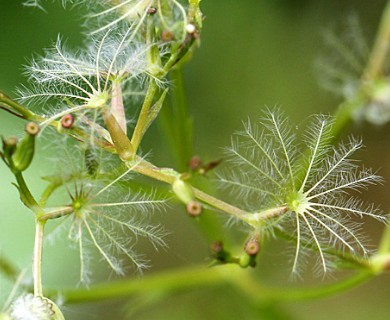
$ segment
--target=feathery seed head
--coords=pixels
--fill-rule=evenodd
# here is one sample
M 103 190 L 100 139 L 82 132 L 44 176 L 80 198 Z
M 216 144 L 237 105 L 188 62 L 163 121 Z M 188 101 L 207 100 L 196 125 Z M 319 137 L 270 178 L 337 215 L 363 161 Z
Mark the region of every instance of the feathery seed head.
M 21 296 L 15 300 L 11 307 L 11 319 L 16 320 L 63 320 L 64 317 L 59 309 L 54 302 L 44 297 L 38 296 L 34 296 L 31 294 L 27 294 Z
M 230 170 L 219 176 L 223 188 L 232 188 L 234 194 L 239 196 L 245 209 L 254 213 L 242 218 L 253 227 L 262 229 L 270 226 L 293 236 L 296 244 L 293 271 L 297 271 L 299 258 L 303 250 L 311 247 L 318 253 L 323 271 L 326 272 L 329 268 L 327 249 L 331 247 L 337 247 L 352 254 L 365 256 L 368 252 L 361 236 L 361 228 L 352 220 L 353 216 L 361 218 L 366 217 L 384 221 L 385 217 L 380 215 L 375 207 L 349 195 L 349 191 L 363 189 L 370 185 L 381 182 L 381 178 L 366 169 L 360 169 L 357 164 L 351 157 L 361 146 L 361 142 L 351 139 L 347 144 L 341 144 L 336 148 L 331 145 L 332 120 L 324 116 L 316 117 L 302 140 L 308 150 L 301 152 L 296 135 L 285 119 L 270 111 L 259 127 L 248 123 L 228 150 Z

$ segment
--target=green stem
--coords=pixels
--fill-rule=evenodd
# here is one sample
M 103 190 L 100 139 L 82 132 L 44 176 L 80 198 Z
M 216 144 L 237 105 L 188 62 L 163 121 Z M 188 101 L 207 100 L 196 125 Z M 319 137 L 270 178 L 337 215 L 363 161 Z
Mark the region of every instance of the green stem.
M 145 127 L 148 123 L 148 119 L 149 111 L 152 105 L 154 97 L 157 91 L 158 87 L 154 80 L 150 80 L 149 86 L 146 94 L 144 102 L 142 106 L 138 120 L 131 139 L 131 143 L 134 149 L 134 153 L 138 152 L 137 151 L 145 131 Z
M 39 204 L 42 208 L 43 207 L 45 206 L 47 201 L 54 191 L 62 185 L 62 180 L 60 179 L 58 179 L 58 181 L 53 182 L 48 185 L 43 192 L 40 199 Z
M 337 282 L 319 287 L 313 288 L 285 289 L 287 288 L 267 288 L 258 284 L 258 281 L 252 277 L 248 273 L 243 275 L 239 280 L 234 282 L 237 287 L 249 297 L 255 301 L 260 302 L 265 300 L 268 302 L 290 302 L 305 301 L 319 299 L 335 295 L 356 287 L 364 283 L 373 278 L 374 274 L 366 271 L 362 271 Z
M 268 219 L 272 219 L 276 217 L 284 214 L 289 211 L 287 207 L 280 207 L 267 210 L 263 212 L 255 213 L 248 212 L 236 207 L 210 195 L 196 188 L 192 187 L 193 192 L 196 198 L 225 213 L 253 227 L 257 228 Z M 171 169 L 166 169 L 166 170 L 154 167 L 153 165 L 144 160 L 139 160 L 142 161 L 138 165 L 134 167 L 134 171 L 157 180 L 173 185 L 174 181 L 181 175 L 179 173 Z M 324 251 L 335 256 L 337 256 L 344 261 L 351 263 L 355 266 L 359 266 L 371 271 L 370 263 L 365 259 L 360 258 L 355 255 L 348 254 L 342 251 L 339 251 L 333 248 L 326 248 Z M 296 240 L 291 234 L 287 234 L 283 230 L 276 228 L 275 231 L 279 236 L 288 240 Z M 318 250 L 317 246 L 312 246 L 308 243 L 304 246 L 313 250 Z
M 388 1 L 382 15 L 379 28 L 369 60 L 369 61 L 363 73 L 362 78 L 364 80 L 372 80 L 383 75 L 383 67 L 386 62 L 388 53 L 390 48 L 390 1 Z
M 335 141 L 340 137 L 343 132 L 349 125 L 352 121 L 352 117 L 354 113 L 367 103 L 369 99 L 363 92 L 359 92 L 353 99 L 345 101 L 339 105 L 333 117 L 334 118 L 334 122 L 331 128 L 331 136 L 333 141 Z
M 68 289 L 62 290 L 58 293 L 64 298 L 67 303 L 82 303 L 129 297 L 129 296 L 155 293 L 159 293 L 167 296 L 180 292 L 186 292 L 190 289 L 220 286 L 225 285 L 229 283 L 243 292 L 251 299 L 264 302 L 289 302 L 323 298 L 329 296 L 348 290 L 361 284 L 373 277 L 372 273 L 364 272 L 360 272 L 348 278 L 333 284 L 327 285 L 317 288 L 290 289 L 284 288 L 272 288 L 261 285 L 258 282 L 248 271 L 234 265 L 225 265 L 212 268 L 198 267 L 194 267 L 172 270 L 150 275 L 140 279 L 130 279 L 107 283 L 93 286 L 87 289 Z M 57 292 L 56 290 L 46 290 L 47 296 L 55 296 Z
M 42 210 L 35 199 L 32 195 L 27 185 L 21 172 L 16 172 L 15 175 L 20 196 L 22 202 L 37 215 L 42 213 Z
M 34 244 L 33 267 L 34 290 L 34 296 L 43 296 L 42 285 L 42 260 L 43 242 L 44 228 L 46 221 L 41 221 L 37 219 L 36 222 L 35 243 Z
M 374 80 L 382 75 L 390 47 L 390 1 L 388 1 L 381 17 L 380 26 L 375 39 L 374 45 L 371 51 L 366 67 L 361 76 L 362 81 L 354 99 L 344 101 L 338 108 L 334 116 L 335 122 L 332 128 L 332 134 L 335 140 L 349 124 L 354 113 L 368 102 L 370 98 L 366 93 L 366 87 L 367 81 L 371 81 Z
M 188 169 L 188 162 L 193 155 L 192 126 L 192 120 L 189 115 L 185 93 L 184 82 L 182 68 L 176 67 L 171 72 L 171 79 L 174 85 L 171 96 L 171 103 L 162 109 L 160 116 L 160 124 L 173 155 L 173 159 L 180 171 L 184 171 Z
M 5 105 L 3 107 L 5 110 L 24 118 L 30 120 L 35 117 L 35 114 L 30 111 L 26 108 L 13 100 L 6 95 L 4 93 L 0 92 L 0 104 L 1 104 Z
M 390 252 L 390 226 L 387 224 L 382 235 L 377 255 L 382 255 L 389 254 Z
M 214 197 L 196 188 L 192 187 L 193 192 L 196 198 L 232 216 L 241 220 L 249 214 L 249 213 Z M 180 175 L 180 174 L 172 169 L 165 170 L 160 168 L 157 168 L 151 164 L 144 160 L 140 164 L 134 167 L 135 171 L 144 175 L 152 178 L 172 185 Z

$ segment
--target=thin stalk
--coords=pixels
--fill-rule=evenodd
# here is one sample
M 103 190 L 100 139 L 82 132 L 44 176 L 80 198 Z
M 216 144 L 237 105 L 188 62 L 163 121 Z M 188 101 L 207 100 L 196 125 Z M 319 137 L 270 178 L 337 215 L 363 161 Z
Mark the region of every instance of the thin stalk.
M 42 210 L 33 196 L 30 191 L 27 185 L 21 172 L 18 172 L 14 174 L 17 182 L 18 189 L 20 194 L 20 197 L 23 203 L 36 214 L 41 214 Z
M 387 224 L 384 230 L 380 241 L 379 246 L 377 253 L 373 256 L 372 255 L 371 260 L 373 267 L 374 271 L 378 274 L 382 273 L 385 270 L 389 270 L 390 268 L 390 226 Z
M 215 208 L 220 210 L 236 218 L 243 220 L 249 213 L 212 196 L 196 188 L 192 187 L 193 192 L 196 198 L 210 205 Z M 176 179 L 181 175 L 172 169 L 167 170 L 169 171 L 164 171 L 164 169 L 154 167 L 154 166 L 144 160 L 140 164 L 134 167 L 134 171 L 138 172 L 144 175 L 152 178 L 169 184 L 173 184 Z
M 365 69 L 362 76 L 362 80 L 372 80 L 383 75 L 383 67 L 386 61 L 389 52 L 390 46 L 390 1 L 388 1 L 382 15 L 379 28 L 369 60 Z
M 62 182 L 59 178 L 58 181 L 50 183 L 45 189 L 42 194 L 40 199 L 39 204 L 42 208 L 43 207 L 45 206 L 47 201 L 49 198 L 54 192 L 54 191 L 62 185 Z
M 43 240 L 45 221 L 41 221 L 37 219 L 36 222 L 35 241 L 34 245 L 33 264 L 34 291 L 34 296 L 43 296 L 42 285 L 42 258 L 43 244 Z

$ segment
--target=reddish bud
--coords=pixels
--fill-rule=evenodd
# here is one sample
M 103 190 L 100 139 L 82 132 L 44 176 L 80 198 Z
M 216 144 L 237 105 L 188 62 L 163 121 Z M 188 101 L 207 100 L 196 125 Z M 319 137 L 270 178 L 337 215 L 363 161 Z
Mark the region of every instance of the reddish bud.
M 199 156 L 196 155 L 192 157 L 188 163 L 189 168 L 193 171 L 195 171 L 199 169 L 201 167 L 202 163 L 202 162 Z
M 149 7 L 149 9 L 147 11 L 148 14 L 153 15 L 157 12 L 157 8 L 153 7 Z
M 73 125 L 75 120 L 73 115 L 69 113 L 63 116 L 60 121 L 62 127 L 66 129 L 71 128 Z
M 165 31 L 162 31 L 161 35 L 161 39 L 165 42 L 169 42 L 173 40 L 174 38 L 174 34 L 171 32 L 167 30 L 163 30 Z
M 220 241 L 216 241 L 212 243 L 211 242 L 210 248 L 211 252 L 215 254 L 219 254 L 220 253 L 224 250 L 223 245 L 224 244 Z
M 260 245 L 258 241 L 256 240 L 250 240 L 245 244 L 245 248 L 244 249 L 246 253 L 250 256 L 254 256 L 258 254 L 260 247 Z
M 195 217 L 200 216 L 202 212 L 202 204 L 196 201 L 189 201 L 187 205 L 187 211 L 190 216 Z

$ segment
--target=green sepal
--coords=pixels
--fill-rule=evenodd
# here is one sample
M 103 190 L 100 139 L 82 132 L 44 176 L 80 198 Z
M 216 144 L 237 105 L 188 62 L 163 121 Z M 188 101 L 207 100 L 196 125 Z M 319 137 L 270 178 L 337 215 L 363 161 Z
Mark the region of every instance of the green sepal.
M 147 119 L 146 123 L 143 133 L 143 136 L 150 126 L 154 121 L 158 115 L 162 107 L 166 97 L 167 93 L 169 89 L 167 87 L 161 95 L 158 101 L 150 108 Z
M 255 267 L 256 265 L 256 255 L 249 255 L 248 253 L 244 252 L 243 252 L 239 258 L 238 261 L 239 266 L 243 268 L 251 267 Z
M 189 183 L 188 183 L 184 181 L 180 178 L 179 178 L 175 180 L 175 181 L 172 185 L 172 189 L 173 191 L 176 195 L 183 203 L 187 204 L 191 201 L 195 199 L 192 189 Z
M 12 162 L 12 170 L 15 172 L 21 172 L 27 169 L 31 163 L 34 155 L 35 149 L 35 136 L 30 134 L 26 133 L 24 137 L 19 141 L 13 154 L 11 158 Z

